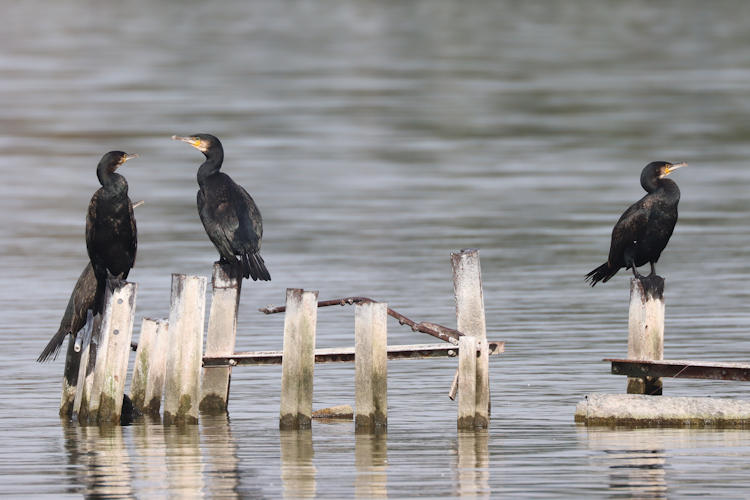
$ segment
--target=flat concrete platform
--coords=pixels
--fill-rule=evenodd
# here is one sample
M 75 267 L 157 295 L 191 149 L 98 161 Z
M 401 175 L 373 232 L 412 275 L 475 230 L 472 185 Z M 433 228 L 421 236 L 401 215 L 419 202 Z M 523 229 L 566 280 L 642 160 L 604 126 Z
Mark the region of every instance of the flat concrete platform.
M 723 398 L 651 396 L 630 394 L 599 394 L 593 393 L 587 395 L 584 400 L 578 403 L 575 413 L 575 422 L 591 426 L 665 427 L 705 427 L 728 428 L 750 428 L 750 401 Z

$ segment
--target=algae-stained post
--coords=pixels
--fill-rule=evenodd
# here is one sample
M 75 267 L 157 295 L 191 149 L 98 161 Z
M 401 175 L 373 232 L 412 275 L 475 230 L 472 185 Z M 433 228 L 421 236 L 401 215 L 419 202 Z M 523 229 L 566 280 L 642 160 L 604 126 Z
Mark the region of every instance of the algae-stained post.
M 111 291 L 107 288 L 100 332 L 99 343 L 97 347 L 93 377 L 87 408 L 87 423 L 119 424 L 128 365 L 135 309 L 136 284 L 126 282 Z
M 287 289 L 282 362 L 282 382 L 280 408 L 280 429 L 297 429 L 310 427 L 312 412 L 313 380 L 314 374 L 316 325 L 317 319 L 317 291 L 305 291 L 301 289 Z
M 476 384 L 477 370 L 477 340 L 473 337 L 467 335 L 460 337 L 459 344 L 459 378 L 458 401 L 458 416 L 457 423 L 458 429 L 474 429 L 476 425 L 477 401 L 476 394 L 477 382 Z
M 456 304 L 457 330 L 465 335 L 474 337 L 480 349 L 480 356 L 476 365 L 476 384 L 475 396 L 477 400 L 476 407 L 476 426 L 481 427 L 487 427 L 489 423 L 490 393 L 489 380 L 489 360 L 486 336 L 486 325 L 479 254 L 478 249 L 465 249 L 451 255 L 451 260 L 453 271 L 453 279 Z
M 640 278 L 631 278 L 631 287 L 629 311 L 628 348 L 628 358 L 640 360 L 663 360 L 665 303 L 663 295 L 664 289 L 664 279 L 659 276 L 654 275 Z M 662 395 L 662 382 L 660 378 L 647 377 L 645 378 L 628 378 L 627 393 L 634 394 Z
M 198 422 L 204 322 L 205 316 L 205 296 L 207 281 L 206 277 L 173 274 L 168 334 L 169 341 L 167 353 L 164 410 L 163 420 L 165 424 L 178 423 L 194 423 Z
M 160 406 L 164 383 L 168 337 L 167 320 L 156 320 L 148 318 L 143 318 L 133 372 L 130 395 L 134 407 L 143 413 L 154 416 L 159 414 Z
M 215 263 L 212 281 L 212 297 L 206 336 L 205 356 L 231 356 L 234 352 L 237 327 L 237 318 L 241 287 L 241 280 L 227 274 L 220 263 Z M 203 368 L 202 393 L 200 405 L 200 411 L 210 413 L 222 413 L 227 411 L 232 366 L 207 366 Z
M 359 430 L 373 431 L 379 429 L 384 429 L 387 425 L 387 307 L 386 303 L 365 302 L 355 305 L 355 392 L 356 406 L 355 427 Z

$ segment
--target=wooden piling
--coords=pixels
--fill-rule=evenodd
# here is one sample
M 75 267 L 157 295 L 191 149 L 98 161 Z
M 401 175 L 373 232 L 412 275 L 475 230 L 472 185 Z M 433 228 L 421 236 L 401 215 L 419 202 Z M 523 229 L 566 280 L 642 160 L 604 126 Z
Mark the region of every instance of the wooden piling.
M 134 317 L 137 284 L 127 282 L 110 291 L 108 286 L 100 333 L 100 340 L 97 352 L 90 399 L 88 405 L 88 423 L 110 424 L 119 424 L 128 365 Z
M 164 424 L 183 423 L 197 423 L 200 392 L 200 382 L 205 311 L 205 296 L 207 281 L 205 277 L 173 274 L 168 334 L 169 339 L 167 356 L 163 420 Z
M 317 291 L 304 291 L 300 289 L 286 289 L 286 310 L 285 314 L 282 367 L 282 382 L 280 408 L 280 430 L 309 428 L 311 424 L 314 366 L 315 359 L 314 355 L 317 315 Z
M 486 331 L 485 314 L 479 254 L 477 249 L 466 249 L 451 255 L 453 274 L 454 291 L 456 303 L 457 329 L 465 335 L 475 337 L 481 352 L 476 364 L 476 404 L 475 427 L 487 428 L 489 424 L 490 406 L 489 361 Z
M 79 370 L 73 407 L 72 418 L 80 423 L 84 424 L 88 422 L 88 402 L 90 397 L 94 374 L 94 369 L 96 361 L 101 325 L 102 314 L 98 314 L 92 318 L 86 324 L 81 342 L 81 355 L 79 365 Z
M 387 304 L 375 302 L 355 304 L 355 398 L 356 402 L 355 429 L 368 432 L 386 429 L 387 423 Z
M 477 383 L 477 338 L 466 335 L 459 338 L 459 378 L 458 401 L 458 429 L 474 429 L 476 425 L 477 407 L 478 398 L 476 397 Z
M 663 344 L 665 305 L 663 296 L 664 286 L 664 279 L 655 275 L 638 279 L 631 277 L 631 287 L 629 313 L 628 351 L 628 359 L 649 360 L 663 360 Z M 632 394 L 662 395 L 662 378 L 645 377 L 647 378 L 628 378 L 627 393 Z
M 80 367 L 81 353 L 75 351 L 75 345 L 78 335 L 74 333 L 69 336 L 64 373 L 62 384 L 62 390 L 59 414 L 61 418 L 68 419 L 72 416 Z
M 212 298 L 207 330 L 205 356 L 227 356 L 234 353 L 237 325 L 237 318 L 241 287 L 241 280 L 227 274 L 221 264 L 215 262 L 212 280 Z M 231 375 L 231 366 L 212 367 L 207 365 L 203 369 L 202 392 L 199 411 L 213 414 L 227 412 Z
M 168 348 L 168 320 L 156 320 L 148 318 L 143 318 L 136 355 L 131 384 L 130 396 L 133 406 L 144 415 L 158 416 L 163 392 L 166 366 L 166 355 Z

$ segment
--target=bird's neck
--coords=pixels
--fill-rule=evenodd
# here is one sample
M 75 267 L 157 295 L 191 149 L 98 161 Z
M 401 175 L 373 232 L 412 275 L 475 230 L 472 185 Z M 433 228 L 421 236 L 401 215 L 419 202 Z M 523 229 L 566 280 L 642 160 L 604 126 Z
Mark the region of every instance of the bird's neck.
M 109 172 L 105 170 L 97 171 L 98 178 L 103 188 L 107 191 L 116 194 L 127 194 L 128 190 L 128 186 L 127 182 L 123 176 L 114 172 Z
M 219 152 L 220 153 L 213 153 L 209 155 L 206 155 L 206 159 L 204 163 L 199 167 L 197 176 L 199 184 L 202 184 L 205 179 L 211 175 L 219 172 L 223 161 L 223 153 Z
M 674 198 L 679 200 L 680 196 L 680 191 L 677 183 L 670 179 L 660 179 L 658 182 L 658 188 L 667 194 L 670 198 Z

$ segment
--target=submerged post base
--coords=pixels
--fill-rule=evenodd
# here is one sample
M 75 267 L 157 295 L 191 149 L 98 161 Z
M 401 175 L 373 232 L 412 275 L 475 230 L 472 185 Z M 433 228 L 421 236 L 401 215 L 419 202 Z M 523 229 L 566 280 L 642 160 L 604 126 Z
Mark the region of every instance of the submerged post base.
M 666 396 L 656 397 L 632 394 L 589 394 L 576 406 L 575 421 L 586 425 L 597 426 L 666 427 L 717 427 L 750 428 L 750 401 L 721 398 L 695 397 L 670 397 Z

